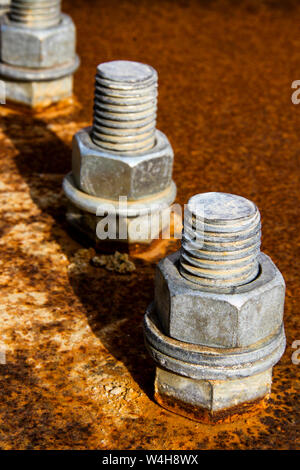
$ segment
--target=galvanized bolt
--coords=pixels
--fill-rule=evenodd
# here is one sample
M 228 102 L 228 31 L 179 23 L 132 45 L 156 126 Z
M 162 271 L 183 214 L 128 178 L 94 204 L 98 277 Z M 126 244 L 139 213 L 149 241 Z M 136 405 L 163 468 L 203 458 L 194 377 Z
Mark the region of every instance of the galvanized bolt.
M 190 198 L 187 208 L 189 223 L 184 225 L 180 263 L 180 272 L 186 278 L 204 287 L 233 287 L 249 283 L 257 276 L 259 270 L 258 257 L 260 250 L 260 242 L 261 232 L 260 215 L 256 206 L 250 201 L 236 195 L 221 193 L 203 193 Z M 197 232 L 196 221 L 200 222 L 200 232 Z M 206 211 L 204 220 L 202 216 L 202 210 Z
M 181 251 L 168 256 L 158 264 L 155 285 L 155 302 L 149 306 L 144 319 L 145 344 L 156 363 L 155 397 L 162 406 L 194 419 L 216 421 L 237 415 L 242 411 L 252 411 L 260 407 L 271 390 L 272 367 L 278 362 L 285 349 L 285 337 L 283 325 L 283 314 L 285 285 L 281 274 L 269 257 L 260 252 L 260 214 L 255 204 L 239 196 L 221 193 L 208 193 L 195 196 L 188 202 L 184 226 Z
M 73 145 L 72 173 L 65 178 L 63 187 L 71 203 L 67 216 L 69 222 L 90 238 L 95 240 L 97 223 L 103 219 L 96 214 L 103 213 L 114 214 L 118 217 L 117 225 L 122 219 L 122 226 L 127 225 L 126 236 L 117 233 L 115 238 L 128 242 L 150 242 L 153 238 L 157 238 L 162 227 L 160 223 L 155 230 L 152 221 L 172 204 L 176 195 L 176 186 L 172 180 L 173 150 L 166 136 L 156 129 L 157 85 L 157 73 L 151 66 L 135 62 L 125 61 L 114 61 L 98 65 L 97 69 L 95 91 L 93 125 L 89 128 L 83 129 L 74 136 Z M 129 205 L 125 208 L 119 206 L 119 197 L 127 198 Z M 132 229 L 138 218 L 141 229 L 140 234 L 135 234 Z M 108 202 L 112 209 L 106 210 Z
M 125 61 L 115 61 L 99 65 L 97 69 L 94 106 L 94 116 L 93 127 L 91 136 L 94 143 L 108 150 L 115 152 L 123 152 L 137 153 L 151 149 L 155 143 L 156 114 L 157 102 L 157 73 L 152 67 L 140 63 Z
M 42 29 L 57 25 L 61 19 L 61 0 L 12 0 L 11 3 L 10 14 L 9 14 L 11 21 L 19 23 L 28 27 Z
M 71 96 L 73 84 L 73 74 L 80 63 L 75 51 L 76 35 L 75 27 L 70 17 L 61 13 L 59 0 L 12 0 L 11 7 L 9 13 L 3 16 L 0 26 L 0 47 L 1 51 L 0 74 L 6 85 L 6 96 L 8 100 L 32 106 L 45 106 L 62 99 Z

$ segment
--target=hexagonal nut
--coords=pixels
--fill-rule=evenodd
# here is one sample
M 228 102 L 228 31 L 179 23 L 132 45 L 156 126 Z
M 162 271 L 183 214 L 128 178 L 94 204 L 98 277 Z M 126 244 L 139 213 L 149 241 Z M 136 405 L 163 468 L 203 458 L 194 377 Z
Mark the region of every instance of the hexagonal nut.
M 200 290 L 196 284 L 183 278 L 178 270 L 179 252 L 164 258 L 157 266 L 155 288 L 155 308 L 165 334 L 180 341 L 212 347 L 234 348 L 250 346 L 261 340 L 265 339 L 276 332 L 282 324 L 285 292 L 285 282 L 280 272 L 268 256 L 262 253 L 259 258 L 260 268 L 260 274 L 255 280 L 248 284 L 238 287 L 233 294 L 216 293 Z
M 270 393 L 272 380 L 272 368 L 255 375 L 239 379 L 229 380 L 197 380 L 187 377 L 181 376 L 161 368 L 157 366 L 156 370 L 155 389 L 155 398 L 158 403 L 169 409 L 192 419 L 201 420 L 206 416 L 218 419 L 218 412 L 225 410 L 235 412 L 238 405 L 245 404 L 251 405 L 251 403 L 263 398 Z M 208 415 L 203 414 L 203 410 L 209 411 Z M 226 416 L 222 413 L 222 419 Z
M 73 150 L 72 169 L 74 178 L 78 188 L 90 195 L 113 200 L 118 200 L 120 196 L 127 196 L 128 200 L 137 200 L 163 191 L 170 186 L 172 180 L 173 150 L 166 136 L 159 131 L 156 131 L 156 143 L 153 148 L 138 155 L 130 156 L 108 152 L 93 143 L 90 136 L 91 128 L 89 127 L 76 133 L 73 139 Z
M 0 26 L 1 42 L 1 61 L 15 66 L 31 68 L 43 68 L 52 67 L 66 63 L 75 59 L 75 55 L 76 33 L 74 24 L 72 20 L 68 15 L 62 14 L 61 22 L 56 26 L 45 29 L 41 29 L 25 28 L 12 21 L 6 16 L 3 20 Z
M 51 81 L 27 82 L 5 80 L 5 96 L 7 101 L 10 101 L 33 107 L 44 107 L 69 97 L 72 95 L 73 85 L 73 77 L 71 75 Z

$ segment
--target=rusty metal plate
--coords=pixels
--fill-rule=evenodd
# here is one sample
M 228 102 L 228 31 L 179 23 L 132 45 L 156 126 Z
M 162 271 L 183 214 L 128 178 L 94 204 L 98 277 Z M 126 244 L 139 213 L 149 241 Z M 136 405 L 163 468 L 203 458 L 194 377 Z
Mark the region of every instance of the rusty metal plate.
M 75 79 L 76 101 L 61 104 L 43 111 L 23 112 L 1 104 L 0 165 L 0 242 L 1 344 L 7 363 L 0 365 L 0 448 L 6 449 L 299 449 L 299 365 L 292 363 L 293 341 L 300 340 L 299 319 L 299 188 L 299 139 L 300 107 L 291 103 L 291 82 L 299 78 L 299 30 L 300 8 L 296 1 L 213 2 L 195 1 L 162 2 L 158 1 L 121 2 L 115 0 L 91 2 L 65 0 L 63 9 L 71 15 L 78 29 L 78 53 L 84 59 Z M 158 70 L 160 84 L 158 127 L 169 137 L 175 152 L 174 178 L 178 187 L 178 202 L 182 204 L 197 192 L 220 191 L 238 194 L 254 201 L 262 214 L 263 236 L 262 249 L 271 257 L 284 275 L 287 285 L 285 320 L 288 347 L 284 356 L 274 370 L 272 394 L 267 406 L 254 416 L 214 425 L 201 424 L 164 410 L 153 401 L 154 366 L 144 347 L 141 323 L 147 305 L 153 299 L 154 262 L 167 251 L 176 251 L 176 245 L 154 244 L 146 254 L 136 250 L 129 255 L 137 270 L 119 272 L 89 263 L 96 253 L 85 248 L 68 233 L 65 217 L 66 202 L 61 187 L 63 176 L 71 169 L 71 140 L 73 133 L 91 123 L 94 79 L 97 63 L 114 59 L 128 59 L 149 63 Z

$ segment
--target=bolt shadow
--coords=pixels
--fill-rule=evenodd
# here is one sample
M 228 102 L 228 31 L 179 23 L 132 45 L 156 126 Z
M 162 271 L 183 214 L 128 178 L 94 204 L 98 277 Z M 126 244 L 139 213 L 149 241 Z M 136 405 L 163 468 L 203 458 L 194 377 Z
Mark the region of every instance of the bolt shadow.
M 110 365 L 119 374 L 121 381 L 124 373 L 117 362 L 123 363 L 134 380 L 147 395 L 152 399 L 154 378 L 154 365 L 146 351 L 143 339 L 142 320 L 147 305 L 153 298 L 153 274 L 154 270 L 152 266 L 146 266 L 141 263 L 135 272 L 128 274 L 120 274 L 97 268 L 90 267 L 85 274 L 70 273 L 69 278 L 74 291 L 84 306 L 88 322 L 92 330 L 109 352 L 117 361 Z
M 80 265 L 74 270 L 69 272 L 69 280 L 74 293 L 83 307 L 92 331 L 116 360 L 110 366 L 122 375 L 118 362 L 123 363 L 135 381 L 151 399 L 153 394 L 154 366 L 145 349 L 141 324 L 146 306 L 153 299 L 153 288 L 154 266 L 138 260 L 136 272 L 121 274 L 94 267 L 90 263 L 81 270 Z M 16 166 L 29 188 L 31 198 L 40 209 L 47 222 L 49 215 L 54 220 L 49 237 L 57 242 L 66 256 L 71 261 L 76 251 L 84 246 L 88 247 L 89 243 L 82 243 L 82 238 L 70 229 L 65 218 L 67 200 L 62 193 L 62 179 L 71 169 L 71 146 L 62 141 L 49 127 L 46 122 L 31 115 L 13 115 L 1 118 L 4 132 L 14 145 L 16 152 L 14 159 Z

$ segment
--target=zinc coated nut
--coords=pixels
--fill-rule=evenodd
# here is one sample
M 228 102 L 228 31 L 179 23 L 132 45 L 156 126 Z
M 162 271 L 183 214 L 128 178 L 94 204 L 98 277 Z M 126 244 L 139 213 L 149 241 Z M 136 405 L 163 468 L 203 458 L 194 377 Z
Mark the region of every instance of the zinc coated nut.
M 1 25 L 1 60 L 7 64 L 20 67 L 35 68 L 43 68 L 52 67 L 70 62 L 74 62 L 76 56 L 75 51 L 76 35 L 74 23 L 68 15 L 62 13 L 61 20 L 58 24 L 42 29 L 38 29 L 30 27 L 22 27 L 19 23 L 15 23 L 7 16 L 5 16 Z
M 129 200 L 137 200 L 162 191 L 171 184 L 172 179 L 173 151 L 165 135 L 156 129 L 155 135 L 155 145 L 146 151 L 141 152 L 137 158 L 136 154 L 125 156 L 121 153 L 112 153 L 94 143 L 91 136 L 93 132 L 91 128 L 81 129 L 74 137 L 73 142 L 73 150 L 72 165 L 73 175 L 77 185 L 82 191 L 95 196 L 115 200 L 121 195 L 126 195 Z

